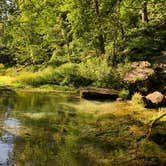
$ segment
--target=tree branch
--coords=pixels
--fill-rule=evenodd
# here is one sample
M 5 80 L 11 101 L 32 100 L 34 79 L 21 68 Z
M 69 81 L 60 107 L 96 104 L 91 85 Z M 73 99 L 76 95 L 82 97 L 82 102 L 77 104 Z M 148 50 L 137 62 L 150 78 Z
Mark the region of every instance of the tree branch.
M 162 114 L 151 122 L 148 129 L 147 137 L 145 138 L 150 138 L 152 130 L 152 129 L 160 119 L 162 119 L 165 115 L 166 117 L 166 110 L 164 110 L 163 114 Z

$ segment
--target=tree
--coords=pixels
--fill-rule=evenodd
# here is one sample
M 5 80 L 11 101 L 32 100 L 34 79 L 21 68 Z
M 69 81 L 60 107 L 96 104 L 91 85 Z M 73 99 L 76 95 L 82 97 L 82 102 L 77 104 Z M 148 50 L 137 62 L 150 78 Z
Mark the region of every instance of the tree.
M 142 21 L 143 23 L 147 23 L 148 21 L 148 16 L 147 7 L 147 3 L 148 2 L 144 1 L 142 3 Z

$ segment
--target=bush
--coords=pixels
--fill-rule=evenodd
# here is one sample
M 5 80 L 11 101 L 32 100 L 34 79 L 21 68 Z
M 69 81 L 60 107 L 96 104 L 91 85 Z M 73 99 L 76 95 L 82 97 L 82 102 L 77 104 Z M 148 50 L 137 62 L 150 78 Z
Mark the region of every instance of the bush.
M 25 72 L 20 75 L 20 76 L 16 77 L 16 82 L 17 82 L 33 86 L 37 86 L 47 84 L 53 84 L 65 86 L 76 87 L 87 86 L 91 85 L 97 87 L 119 88 L 120 88 L 120 81 L 118 73 L 110 66 L 108 64 L 106 60 L 102 60 L 99 58 L 95 58 L 97 59 L 90 59 L 85 62 L 79 63 L 81 64 L 71 63 L 67 63 L 63 64 L 58 67 L 54 68 L 52 67 L 48 67 L 45 69 L 41 71 L 35 72 Z
M 126 100 L 127 99 L 129 98 L 129 90 L 123 89 L 119 92 L 119 97 L 121 97 L 121 98 Z
M 5 68 L 4 64 L 0 63 L 0 73 L 3 74 L 4 74 L 5 70 Z
M 91 79 L 86 78 L 80 75 L 79 70 L 79 68 L 77 64 L 69 63 L 67 63 L 57 68 L 48 67 L 45 69 L 44 70 L 33 73 L 34 72 L 25 72 L 15 78 L 15 82 L 36 87 L 39 86 L 47 84 L 53 84 L 60 85 L 65 86 L 63 85 L 78 87 L 82 86 L 86 86 L 92 83 Z
M 5 66 L 4 65 L 4 64 L 0 63 L 0 71 L 2 68 L 3 70 Z
M 119 88 L 120 87 L 119 76 L 117 72 L 110 66 L 108 64 L 106 59 L 94 58 L 93 59 L 89 59 L 85 62 L 80 63 L 79 66 L 80 71 L 80 75 L 87 78 L 87 79 L 91 79 L 93 82 L 93 86 L 100 87 L 117 88 Z
M 65 63 L 67 64 L 62 65 L 56 69 L 57 72 L 59 76 L 58 81 L 60 84 L 61 85 L 68 85 L 78 87 L 82 86 L 86 86 L 92 83 L 92 80 L 89 78 L 83 77 L 85 76 L 80 75 L 79 66 L 77 64 L 71 63 Z
M 138 92 L 134 93 L 134 95 L 132 97 L 132 104 L 135 106 L 143 107 L 144 109 L 145 105 L 144 100 L 143 101 L 143 96 Z
M 61 49 L 56 49 L 58 50 L 54 51 L 52 57 L 50 58 L 49 63 L 50 65 L 59 66 L 63 64 L 68 62 L 69 58 L 65 55 L 65 51 Z

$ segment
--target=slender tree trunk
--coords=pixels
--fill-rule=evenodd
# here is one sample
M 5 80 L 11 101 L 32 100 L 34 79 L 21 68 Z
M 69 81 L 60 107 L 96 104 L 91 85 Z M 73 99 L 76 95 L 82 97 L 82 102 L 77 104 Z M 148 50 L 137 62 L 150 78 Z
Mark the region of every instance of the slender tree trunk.
M 105 44 L 103 35 L 100 29 L 99 28 L 99 33 L 98 37 L 99 45 L 100 53 L 103 54 L 105 53 Z M 97 19 L 99 20 L 100 14 L 99 9 L 99 5 L 98 0 L 93 0 L 94 8 Z
M 104 38 L 102 34 L 99 35 L 99 40 L 100 50 L 101 54 L 104 54 L 105 53 L 105 49 Z
M 142 3 L 142 23 L 147 23 L 148 21 L 148 14 L 147 7 L 147 3 L 148 2 L 144 1 Z
M 93 0 L 95 12 L 98 17 L 99 15 L 99 7 L 98 0 Z

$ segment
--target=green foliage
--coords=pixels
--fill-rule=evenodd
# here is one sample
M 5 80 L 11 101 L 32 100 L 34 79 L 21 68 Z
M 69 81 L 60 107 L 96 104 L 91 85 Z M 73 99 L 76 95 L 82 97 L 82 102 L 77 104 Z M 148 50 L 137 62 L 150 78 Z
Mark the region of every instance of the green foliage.
M 48 67 L 41 71 L 35 72 L 21 72 L 21 74 L 15 78 L 14 82 L 32 86 L 35 87 L 36 87 L 47 84 L 61 85 L 63 86 L 67 85 L 71 87 L 73 86 L 75 87 L 86 86 L 92 83 L 91 79 L 89 79 L 80 75 L 77 64 L 67 63 L 57 68 Z
M 86 86 L 90 84 L 93 81 L 90 78 L 86 77 L 85 76 L 80 74 L 79 67 L 77 64 L 69 63 L 65 63 L 67 64 L 62 65 L 58 68 L 56 70 L 59 76 L 58 81 L 59 83 L 60 81 L 60 85 L 66 85 L 78 87 L 82 86 Z
M 106 59 L 94 58 L 93 59 L 89 59 L 85 62 L 81 62 L 83 63 L 79 64 L 80 68 L 80 75 L 81 75 L 88 78 L 89 79 L 93 80 L 93 85 L 99 87 L 116 87 L 116 89 L 119 85 L 120 84 L 118 75 L 114 69 L 110 66 L 108 64 Z
M 129 98 L 129 94 L 130 94 L 129 90 L 123 89 L 119 92 L 119 97 L 121 97 L 121 98 L 126 100 L 127 99 Z
M 145 106 L 145 102 L 144 104 L 143 96 L 139 93 L 137 92 L 133 94 L 132 99 L 132 103 L 135 107 L 136 106 L 144 108 Z
M 0 71 L 2 68 L 3 70 L 5 66 L 4 65 L 4 64 L 0 63 Z
M 58 49 L 54 51 L 53 54 L 50 59 L 49 62 L 50 65 L 58 66 L 63 64 L 67 62 L 68 62 L 68 56 L 66 56 L 64 51 L 60 49 Z
M 53 77 L 46 82 L 40 72 L 34 73 L 35 76 L 29 76 L 29 79 L 36 76 L 40 81 L 29 84 L 43 84 L 49 82 L 61 85 L 82 86 L 92 85 L 98 87 L 107 87 L 120 89 L 120 77 L 124 71 L 119 72 L 116 68 L 120 64 L 125 62 L 127 58 L 129 61 L 138 60 L 151 60 L 151 56 L 157 54 L 161 51 L 166 49 L 165 43 L 166 39 L 166 32 L 165 28 L 166 16 L 166 2 L 163 0 L 158 1 L 154 0 L 147 0 L 147 14 L 148 20 L 144 23 L 140 16 L 144 14 L 142 8 L 142 1 L 125 0 L 121 1 L 111 0 L 93 0 L 95 1 L 87 0 L 64 0 L 63 2 L 59 0 L 30 0 L 22 1 L 2 0 L 0 4 L 0 62 L 6 66 L 30 65 L 36 65 L 47 64 L 57 68 L 53 73 Z M 69 63 L 77 63 L 76 67 L 70 66 Z M 69 72 L 64 71 L 64 66 L 68 66 Z M 106 61 L 105 55 L 109 57 Z M 73 73 L 73 68 L 75 68 Z
M 34 72 L 25 72 L 15 78 L 15 82 L 16 82 L 29 85 L 36 87 L 40 85 L 47 84 L 56 84 L 56 75 L 54 69 L 50 67 L 46 68 L 45 70 L 33 73 Z

